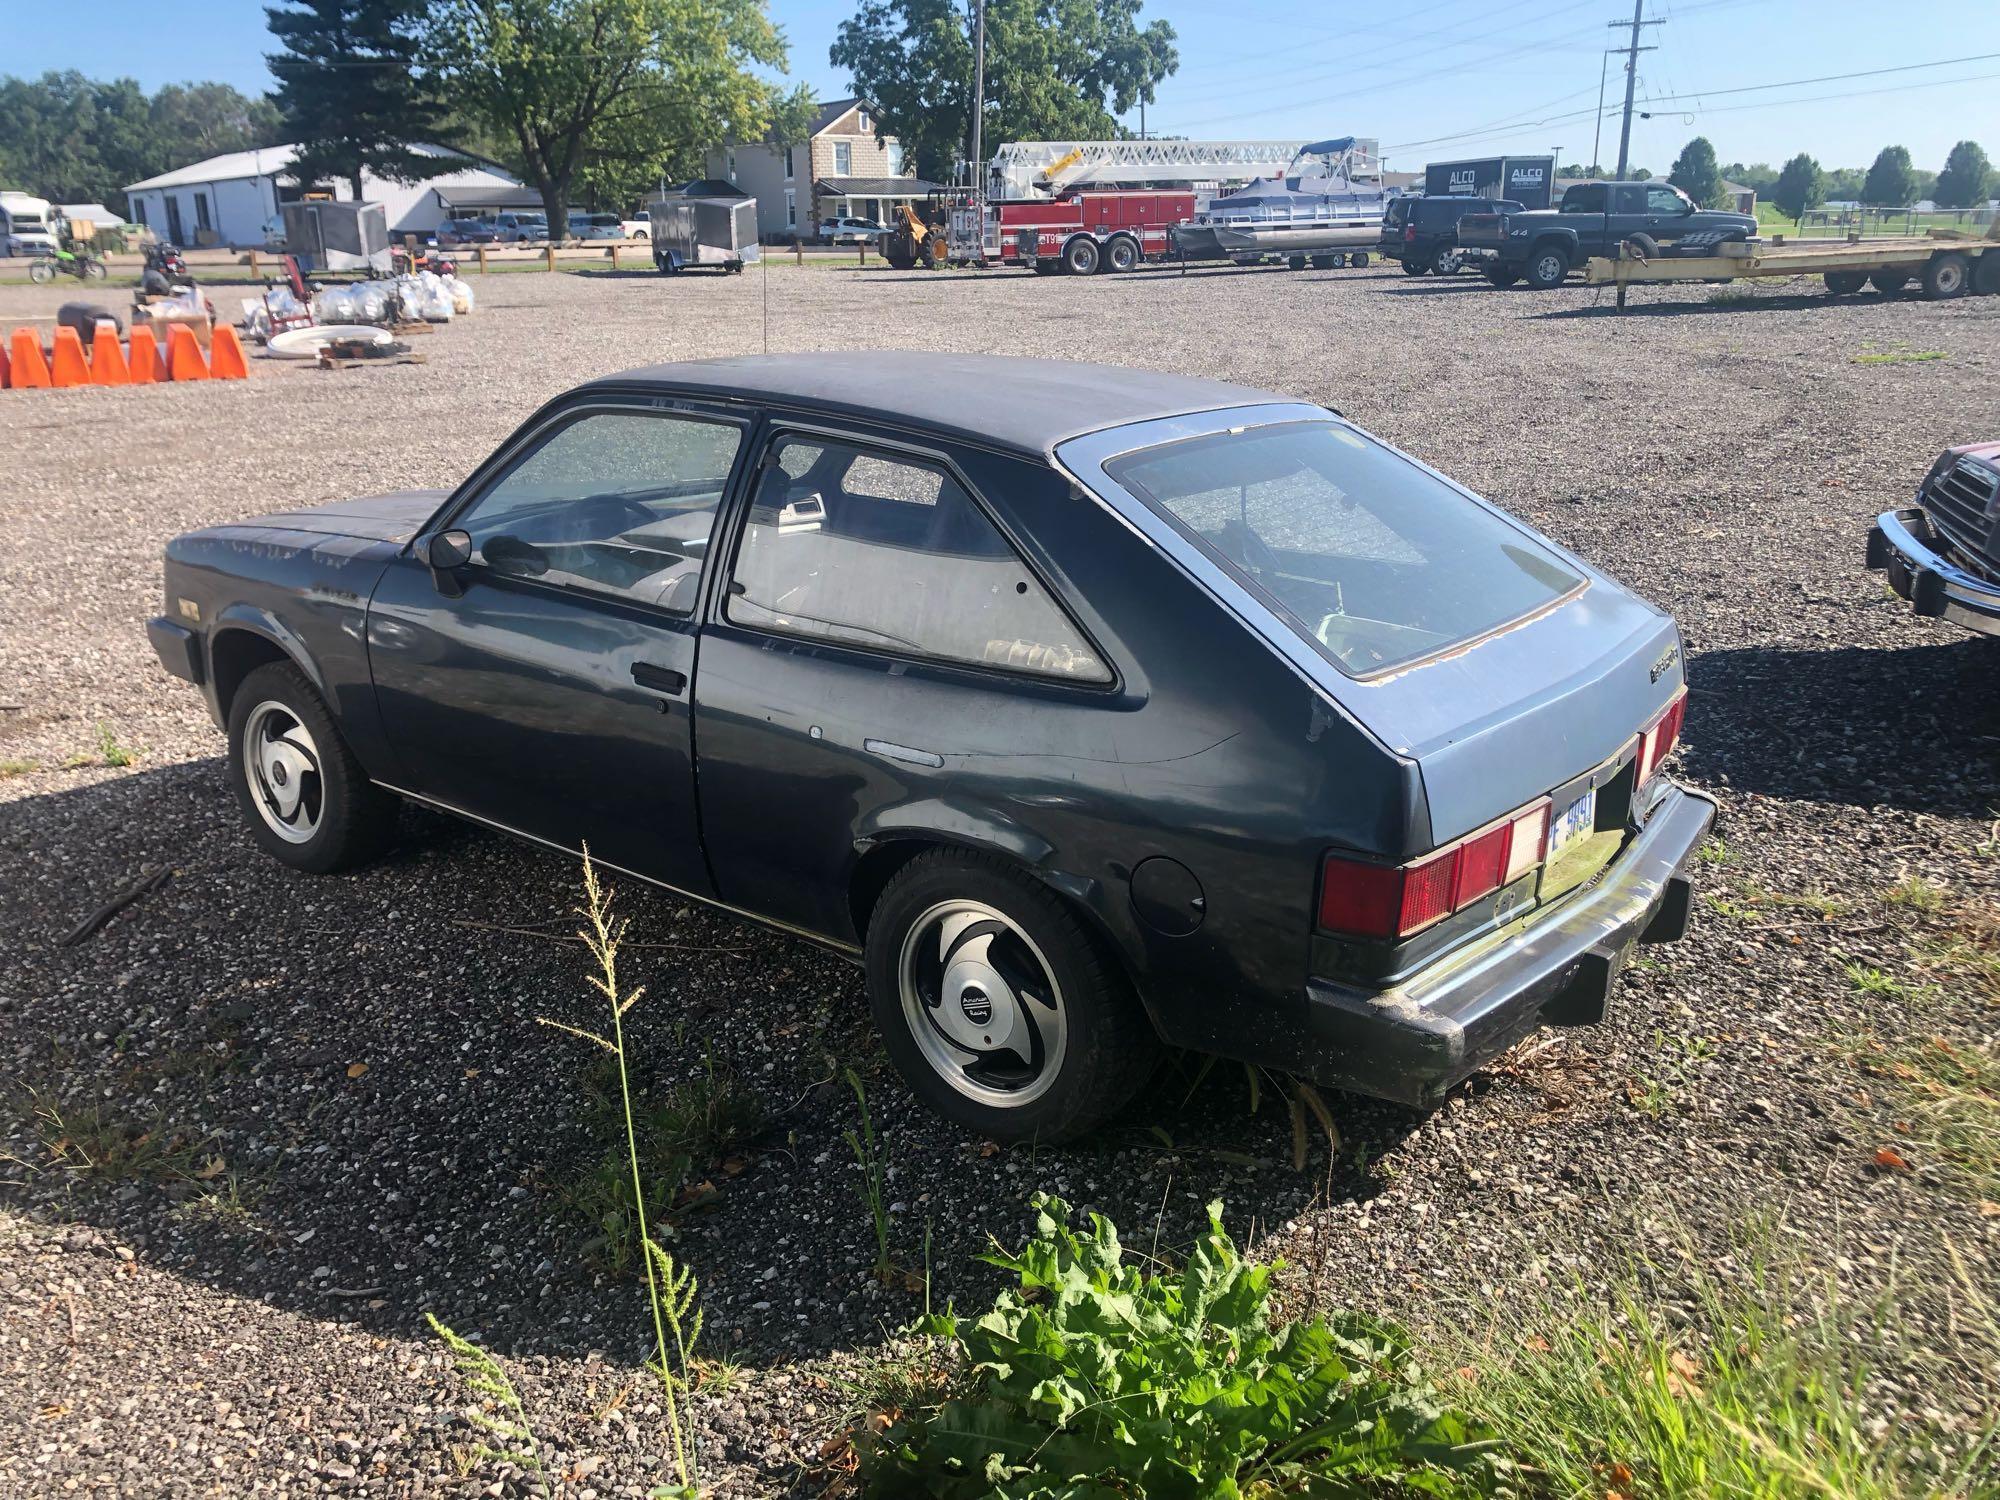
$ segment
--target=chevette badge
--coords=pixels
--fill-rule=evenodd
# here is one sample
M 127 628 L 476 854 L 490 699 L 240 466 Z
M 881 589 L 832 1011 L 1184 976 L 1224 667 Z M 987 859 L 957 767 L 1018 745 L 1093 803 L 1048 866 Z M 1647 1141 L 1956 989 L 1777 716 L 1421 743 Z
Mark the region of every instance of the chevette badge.
M 993 1009 L 991 1001 L 985 992 L 975 987 L 967 987 L 960 995 L 960 1006 L 967 1020 L 977 1026 L 984 1026 L 991 1020 Z
M 1671 670 L 1679 657 L 1680 648 L 1676 645 L 1668 648 L 1652 665 L 1650 671 L 1650 681 L 1656 683 Z

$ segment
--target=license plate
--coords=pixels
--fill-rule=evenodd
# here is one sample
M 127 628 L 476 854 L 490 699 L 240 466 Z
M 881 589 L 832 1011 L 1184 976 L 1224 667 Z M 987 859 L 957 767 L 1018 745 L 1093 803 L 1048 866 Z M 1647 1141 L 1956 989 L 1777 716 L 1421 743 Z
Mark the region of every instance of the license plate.
M 1572 843 L 1587 837 L 1594 831 L 1597 789 L 1593 788 L 1581 795 L 1557 815 L 1552 826 L 1549 856 L 1552 860 Z

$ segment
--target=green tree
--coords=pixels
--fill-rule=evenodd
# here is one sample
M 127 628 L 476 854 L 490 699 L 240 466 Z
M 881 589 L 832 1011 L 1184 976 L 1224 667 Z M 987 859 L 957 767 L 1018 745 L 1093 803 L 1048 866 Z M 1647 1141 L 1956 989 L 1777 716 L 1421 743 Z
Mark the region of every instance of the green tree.
M 1934 197 L 1941 207 L 1964 209 L 1976 206 L 1988 197 L 1992 171 L 1988 156 L 1977 143 L 1965 139 L 1952 148 L 1935 184 Z
M 990 146 L 1008 140 L 1113 138 L 1122 133 L 1115 117 L 1155 98 L 1158 84 L 1177 70 L 1176 33 L 1165 20 L 1139 26 L 1142 0 L 989 0 L 986 11 L 986 105 L 983 140 Z M 958 0 L 863 0 L 855 16 L 843 22 L 830 54 L 833 65 L 849 70 L 855 91 L 875 106 L 878 133 L 898 137 L 922 176 L 940 180 L 970 153 L 974 57 L 965 8 Z
M 1781 210 L 1796 221 L 1801 220 L 1805 212 L 1825 201 L 1825 176 L 1816 160 L 1808 154 L 1800 153 L 1787 161 L 1778 175 L 1770 197 Z
M 1861 168 L 1838 168 L 1829 170 L 1826 175 L 1826 201 L 1857 202 L 1862 199 L 1865 175 Z
M 1698 205 L 1715 207 L 1721 196 L 1721 173 L 1713 146 L 1706 138 L 1698 136 L 1687 143 L 1668 173 L 1668 181 L 1683 191 Z
M 1890 146 L 1883 149 L 1868 170 L 1861 192 L 1861 201 L 1870 206 L 1901 207 L 1914 202 L 1914 171 L 1910 154 L 1903 146 Z
M 299 148 L 290 173 L 303 187 L 337 178 L 348 182 L 357 201 L 364 196 L 363 171 L 398 182 L 413 182 L 454 170 L 458 159 L 410 149 L 414 143 L 442 143 L 448 131 L 442 107 L 427 95 L 408 61 L 414 45 L 418 6 L 414 0 L 286 0 L 266 9 L 269 28 L 285 50 L 266 58 L 279 85 L 274 100 L 283 117 L 284 131 Z
M 686 160 L 724 139 L 752 139 L 766 126 L 780 93 L 751 69 L 784 67 L 786 43 L 759 0 L 440 0 L 429 9 L 424 55 L 436 73 L 446 103 L 511 137 L 522 173 L 540 194 L 552 229 L 564 225 L 572 193 L 587 168 L 608 187 L 615 162 L 647 179 L 670 162 Z

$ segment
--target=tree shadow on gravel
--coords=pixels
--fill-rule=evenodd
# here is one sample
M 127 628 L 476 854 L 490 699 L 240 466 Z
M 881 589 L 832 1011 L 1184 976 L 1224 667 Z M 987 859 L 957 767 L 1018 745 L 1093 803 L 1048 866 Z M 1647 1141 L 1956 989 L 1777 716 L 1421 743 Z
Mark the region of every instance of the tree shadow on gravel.
M 0 1190 L 43 1223 L 91 1222 L 170 1274 L 311 1317 L 409 1335 L 427 1310 L 505 1354 L 642 1356 L 648 1337 L 639 1282 L 607 1271 L 568 1204 L 617 1141 L 593 1122 L 586 1091 L 601 1054 L 536 1019 L 601 1026 L 574 933 L 580 882 L 575 861 L 414 809 L 397 853 L 368 870 L 319 879 L 285 871 L 249 843 L 217 758 L 0 804 L 0 856 L 13 874 L 0 896 L 0 921 L 20 939 L 0 962 L 0 1150 L 26 1164 Z M 990 1237 L 1014 1244 L 1031 1228 L 1030 1195 L 1046 1190 L 1113 1217 L 1132 1243 L 1171 1249 L 1192 1239 L 1209 1198 L 1226 1199 L 1232 1225 L 1269 1228 L 1320 1202 L 1371 1198 L 1378 1186 L 1369 1166 L 1423 1123 L 1398 1107 L 1328 1096 L 1346 1145 L 1335 1153 L 1314 1124 L 1306 1170 L 1294 1170 L 1291 1114 L 1278 1080 L 1262 1079 L 1256 1105 L 1238 1064 L 1165 1072 L 1129 1116 L 1081 1147 L 998 1147 L 943 1123 L 916 1103 L 884 1060 L 869 1025 L 859 970 L 842 959 L 621 877 L 615 908 L 632 922 L 622 977 L 647 991 L 626 1022 L 637 1080 L 651 1095 L 719 1070 L 755 1096 L 765 1123 L 724 1159 L 695 1163 L 700 1188 L 669 1214 L 674 1253 L 698 1273 L 712 1349 L 762 1364 L 874 1343 L 931 1306 L 990 1298 L 998 1273 L 973 1261 Z M 871 1276 L 878 1250 L 849 1133 L 862 1123 L 846 1069 L 863 1076 L 884 1167 L 893 1278 Z M 174 873 L 75 947 L 58 946 L 80 916 L 161 864 Z
M 1750 647 L 1695 653 L 1688 664 L 1692 698 L 1686 741 L 1687 767 L 1696 779 L 1775 797 L 1867 807 L 1884 806 L 1985 820 L 2000 812 L 2000 642 L 1969 635 L 1948 643 L 1895 649 Z

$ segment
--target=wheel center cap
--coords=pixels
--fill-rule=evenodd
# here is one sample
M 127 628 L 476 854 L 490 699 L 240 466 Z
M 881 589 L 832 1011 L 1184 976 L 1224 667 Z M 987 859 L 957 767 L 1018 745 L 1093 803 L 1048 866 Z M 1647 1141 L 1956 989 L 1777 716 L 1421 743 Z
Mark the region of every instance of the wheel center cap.
M 283 762 L 275 762 L 271 768 L 271 776 L 275 786 L 284 787 L 288 781 L 288 772 Z
M 986 992 L 977 985 L 968 985 L 959 993 L 959 1006 L 967 1021 L 976 1026 L 984 1026 L 991 1020 L 993 1013 L 992 1001 Z

